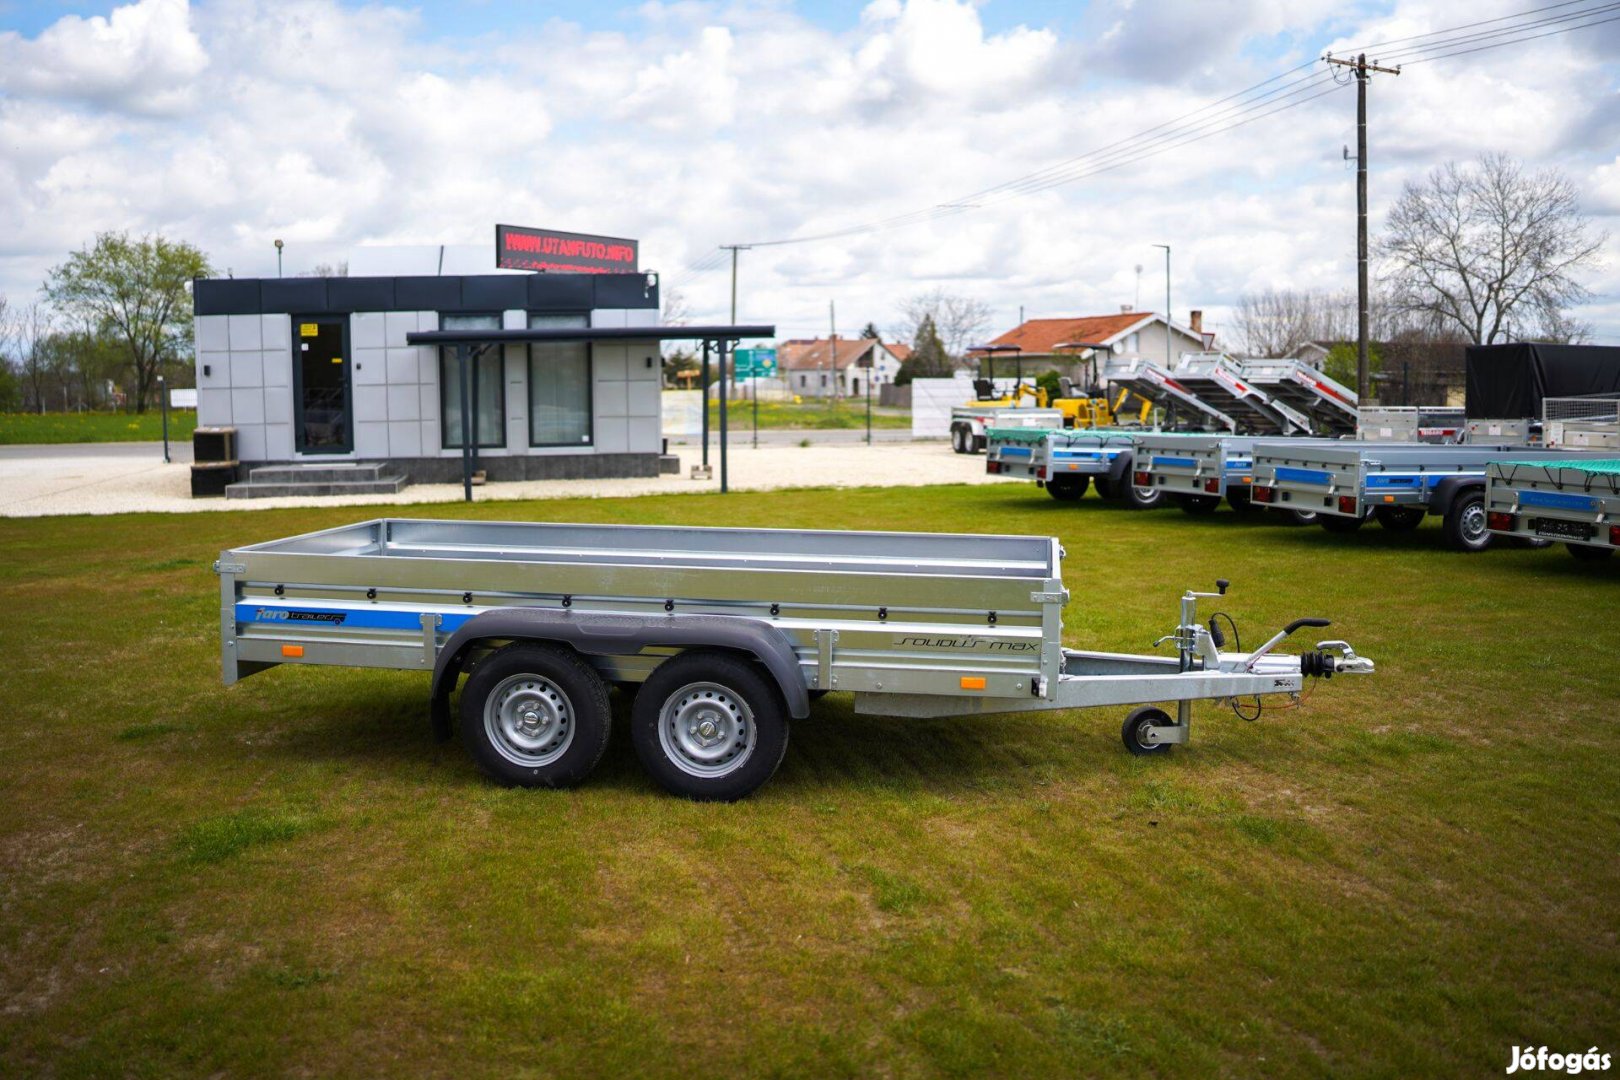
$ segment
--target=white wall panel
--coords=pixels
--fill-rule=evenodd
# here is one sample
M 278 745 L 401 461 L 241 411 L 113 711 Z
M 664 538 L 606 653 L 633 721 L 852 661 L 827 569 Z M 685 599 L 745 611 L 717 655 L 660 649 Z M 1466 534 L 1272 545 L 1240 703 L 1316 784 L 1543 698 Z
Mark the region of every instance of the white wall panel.
M 379 348 L 353 349 L 352 360 L 354 367 L 352 380 L 356 387 L 364 385 L 380 385 L 385 382 L 387 373 L 386 350 Z
M 294 442 L 293 425 L 270 423 L 265 426 L 266 460 L 281 461 L 292 459 L 294 454 Z
M 238 424 L 236 438 L 238 459 L 244 461 L 263 461 L 268 459 L 266 433 L 265 425 L 260 424 Z
M 266 350 L 277 350 L 286 351 L 290 350 L 291 334 L 291 323 L 290 316 L 285 314 L 266 314 L 261 317 L 262 348 Z
M 264 395 L 264 415 L 267 423 L 291 425 L 294 419 L 293 410 L 293 398 L 291 389 L 287 387 L 265 388 Z
M 389 452 L 388 441 L 388 424 L 384 422 L 358 422 L 354 424 L 355 456 L 369 458 L 386 458 Z
M 628 427 L 630 421 L 624 418 L 609 418 L 599 417 L 595 424 L 595 450 L 599 453 L 625 453 L 629 450 Z
M 398 386 L 391 385 L 386 388 L 387 418 L 391 421 L 411 420 L 415 421 L 420 419 L 419 399 L 419 389 L 415 384 Z
M 231 403 L 232 423 L 239 427 L 251 424 L 262 424 L 265 418 L 264 411 L 264 395 L 262 389 L 256 387 L 245 389 L 235 388 L 231 390 Z
M 386 391 L 379 387 L 357 387 L 353 395 L 354 418 L 358 421 L 384 421 L 388 420 Z
M 231 391 L 227 388 L 203 387 L 199 389 L 198 426 L 230 426 L 232 422 Z
M 352 350 L 383 348 L 386 340 L 384 315 L 380 313 L 356 313 L 350 316 L 350 333 L 349 342 Z
M 257 351 L 262 349 L 262 317 L 258 315 L 232 315 L 227 317 L 229 322 L 229 346 L 233 351 L 242 350 L 252 350 Z
M 389 384 L 397 385 L 414 384 L 419 383 L 419 352 L 424 351 L 414 348 L 389 348 L 386 352 L 386 379 Z
M 391 421 L 388 426 L 390 454 L 395 457 L 421 457 L 421 438 L 419 422 L 404 421 L 406 422 Z
M 233 351 L 231 355 L 231 368 L 230 385 L 234 388 L 255 387 L 264 386 L 263 369 L 263 355 L 261 351 Z
M 230 363 L 231 355 L 227 352 L 202 352 L 199 356 L 196 372 L 198 388 L 213 387 L 230 387 Z
M 229 341 L 228 316 L 218 315 L 196 316 L 194 325 L 196 348 L 199 352 L 210 351 L 224 351 L 230 348 Z
M 418 331 L 418 316 L 416 312 L 387 312 L 385 320 L 385 345 L 392 348 L 406 347 L 406 334 Z

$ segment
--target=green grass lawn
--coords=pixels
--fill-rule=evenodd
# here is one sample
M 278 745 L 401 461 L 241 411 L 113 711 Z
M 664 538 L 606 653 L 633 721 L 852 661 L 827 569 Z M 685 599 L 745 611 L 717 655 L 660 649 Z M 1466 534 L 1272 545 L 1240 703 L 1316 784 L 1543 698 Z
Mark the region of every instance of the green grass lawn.
M 0 444 L 46 444 L 139 441 L 159 441 L 163 438 L 161 413 L 154 409 L 144 414 L 95 412 L 45 413 L 0 413 Z M 189 442 L 196 423 L 196 410 L 171 410 L 169 417 L 170 440 L 177 442 Z
M 1304 707 L 1245 723 L 1208 703 L 1196 708 L 1192 744 L 1161 759 L 1130 758 L 1118 741 L 1122 710 L 920 721 L 857 718 L 841 694 L 796 725 L 782 771 L 753 799 L 735 805 L 689 804 L 656 791 L 619 733 L 591 783 L 569 792 L 500 790 L 428 731 L 424 674 L 280 668 L 226 689 L 218 684 L 219 595 L 208 565 L 220 549 L 373 516 L 375 507 L 0 521 L 0 647 L 0 1075 L 673 1076 L 1502 1075 L 1513 1044 L 1620 1053 L 1620 703 L 1615 674 L 1620 565 L 1586 567 L 1559 551 L 1502 550 L 1469 557 L 1442 549 L 1435 529 L 1339 537 L 1221 513 L 1205 519 L 1052 502 L 1024 485 L 479 504 L 405 511 L 513 519 L 1026 532 L 1061 536 L 1065 547 L 1070 645 L 1140 652 L 1174 624 L 1179 591 L 1231 577 L 1226 603 L 1251 645 L 1293 616 L 1323 615 L 1381 670 L 1320 685 Z
M 866 406 L 864 398 L 833 400 L 806 399 L 803 403 L 761 401 L 758 406 L 760 430 L 776 429 L 799 430 L 864 429 L 866 425 Z M 874 403 L 871 416 L 872 429 L 911 429 L 911 415 L 909 410 L 879 407 Z M 735 430 L 750 430 L 753 424 L 754 404 L 750 399 L 729 402 L 728 425 Z M 719 418 L 718 403 L 711 401 L 709 405 L 710 423 L 717 429 Z

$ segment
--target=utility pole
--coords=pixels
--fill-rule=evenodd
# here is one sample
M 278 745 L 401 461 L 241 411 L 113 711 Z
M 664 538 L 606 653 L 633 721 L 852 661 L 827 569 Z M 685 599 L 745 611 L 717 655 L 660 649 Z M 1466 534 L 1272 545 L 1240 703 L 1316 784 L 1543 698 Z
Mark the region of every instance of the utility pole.
M 1171 246 L 1167 244 L 1154 244 L 1150 246 L 1163 249 L 1165 253 L 1165 259 L 1166 309 L 1165 313 L 1166 357 L 1166 371 L 1173 370 L 1172 351 L 1171 292 Z
M 1369 392 L 1369 293 L 1368 272 L 1369 250 L 1367 230 L 1367 184 L 1366 90 L 1370 72 L 1398 75 L 1401 68 L 1383 67 L 1368 63 L 1365 54 L 1360 54 L 1354 60 L 1325 57 L 1327 64 L 1349 68 L 1357 81 L 1357 258 L 1358 308 L 1357 387 L 1358 399 L 1365 402 Z

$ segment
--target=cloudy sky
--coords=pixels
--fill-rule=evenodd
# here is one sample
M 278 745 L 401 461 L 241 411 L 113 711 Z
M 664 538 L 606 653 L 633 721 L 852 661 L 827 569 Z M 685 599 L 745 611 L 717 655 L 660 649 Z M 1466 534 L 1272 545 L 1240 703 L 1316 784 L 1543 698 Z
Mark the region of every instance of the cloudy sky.
M 1620 5 L 1578 0 L 1523 19 L 1599 12 L 1594 27 L 1422 64 L 1420 35 L 1545 7 L 1554 0 L 980 0 L 580 2 L 348 3 L 320 0 L 146 0 L 121 5 L 65 0 L 0 0 L 0 293 L 27 303 L 49 267 L 103 229 L 157 232 L 194 243 L 237 276 L 275 275 L 274 237 L 284 239 L 287 274 L 396 245 L 491 244 L 496 221 L 640 238 L 643 264 L 685 295 L 695 318 L 726 318 L 730 275 L 715 246 L 816 236 L 901 217 L 902 225 L 743 252 L 739 319 L 777 323 L 784 336 L 824 332 L 831 300 L 842 332 L 893 323 L 898 299 L 937 286 L 989 302 L 999 330 L 1029 317 L 1163 307 L 1164 259 L 1153 243 L 1172 244 L 1176 314 L 1201 306 L 1219 329 L 1237 296 L 1264 287 L 1354 288 L 1354 176 L 1341 151 L 1355 140 L 1353 88 L 1308 82 L 1324 49 L 1408 50 L 1402 75 L 1375 80 L 1370 95 L 1374 229 L 1402 183 L 1444 162 L 1495 149 L 1567 173 L 1609 244 L 1587 283 L 1598 297 L 1582 313 L 1602 343 L 1620 344 Z M 1216 104 L 1198 142 L 1120 142 L 1284 72 L 1266 103 L 1243 115 Z M 1053 168 L 1047 183 L 987 190 Z M 1458 31 L 1486 35 L 1523 18 Z M 1216 132 L 1220 117 L 1254 122 Z

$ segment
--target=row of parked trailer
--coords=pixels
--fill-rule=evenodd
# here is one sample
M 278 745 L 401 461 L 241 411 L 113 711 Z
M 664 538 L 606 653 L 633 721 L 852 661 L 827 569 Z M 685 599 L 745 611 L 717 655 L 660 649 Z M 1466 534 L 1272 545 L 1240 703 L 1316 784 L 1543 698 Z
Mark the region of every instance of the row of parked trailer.
M 987 440 L 987 472 L 1030 479 L 1060 501 L 1078 499 L 1094 486 L 1100 495 L 1141 510 L 1172 502 L 1191 514 L 1210 514 L 1224 500 L 1236 511 L 1266 510 L 1337 533 L 1352 533 L 1374 518 L 1383 528 L 1400 532 L 1414 530 L 1430 515 L 1441 518 L 1446 544 L 1461 551 L 1483 551 L 1499 535 L 1538 545 L 1561 541 L 1579 558 L 1605 558 L 1620 544 L 1620 457 L 1611 450 L 1580 451 L 1483 438 L 1454 444 L 1350 439 L 1266 437 L 1209 433 L 992 429 Z

